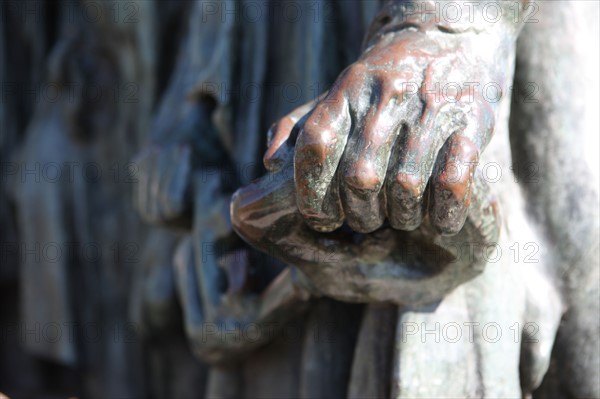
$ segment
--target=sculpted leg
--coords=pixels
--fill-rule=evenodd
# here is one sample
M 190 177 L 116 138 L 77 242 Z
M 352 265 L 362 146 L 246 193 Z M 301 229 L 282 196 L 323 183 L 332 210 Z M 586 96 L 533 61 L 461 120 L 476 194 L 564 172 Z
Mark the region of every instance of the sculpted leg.
M 558 386 L 541 392 L 579 397 L 600 397 L 600 360 L 599 279 L 598 144 L 598 127 L 597 123 L 598 91 L 597 61 L 598 57 L 598 25 L 593 16 L 598 14 L 598 4 L 575 1 L 571 2 L 539 2 L 538 23 L 526 24 L 518 44 L 517 67 L 515 87 L 519 89 L 513 101 L 511 124 L 511 141 L 513 149 L 513 159 L 520 183 L 524 190 L 530 215 L 538 228 L 552 245 L 549 258 L 552 263 L 549 272 L 562 292 L 566 308 L 553 354 L 554 362 L 558 372 L 546 381 L 543 388 L 548 388 L 559 379 Z

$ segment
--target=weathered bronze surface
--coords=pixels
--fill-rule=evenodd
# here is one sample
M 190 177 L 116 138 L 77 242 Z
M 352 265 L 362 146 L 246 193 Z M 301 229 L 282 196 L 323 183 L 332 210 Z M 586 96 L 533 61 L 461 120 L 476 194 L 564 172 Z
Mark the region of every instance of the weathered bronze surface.
M 315 103 L 301 107 L 275 124 L 269 133 L 269 148 L 263 160 L 269 174 L 241 189 L 233 196 L 231 218 L 236 231 L 255 247 L 289 263 L 300 271 L 297 284 L 317 296 L 324 295 L 340 300 L 371 303 L 390 302 L 400 305 L 391 395 L 400 397 L 483 396 L 519 396 L 538 387 L 550 365 L 550 347 L 560 323 L 561 303 L 577 307 L 557 282 L 557 263 L 548 250 L 541 264 L 519 271 L 507 259 L 491 263 L 487 251 L 511 240 L 550 244 L 552 238 L 538 231 L 520 202 L 517 185 L 503 179 L 489 193 L 475 166 L 492 160 L 509 170 L 510 151 L 520 147 L 529 131 L 516 121 L 509 142 L 507 132 L 508 104 L 517 36 L 522 28 L 517 20 L 504 19 L 492 25 L 481 19 L 448 22 L 414 10 L 438 2 L 391 2 L 383 9 L 370 30 L 362 56 L 339 76 L 332 88 Z M 469 356 L 487 352 L 485 341 L 464 343 L 460 348 L 443 345 L 437 349 L 407 334 L 406 326 L 438 325 L 462 318 L 472 320 L 521 320 L 525 325 L 521 347 L 499 342 L 478 366 L 461 371 L 459 380 L 452 380 L 454 362 L 470 363 Z M 598 395 L 598 385 L 588 373 L 577 386 L 569 384 L 575 395 Z M 494 81 L 501 94 L 496 102 L 472 89 Z M 519 378 L 504 378 L 484 365 L 490 360 L 497 367 L 520 370 Z M 588 340 L 585 326 L 568 339 L 555 342 L 568 346 Z M 550 134 L 546 139 L 561 141 L 560 128 L 542 123 Z M 490 155 L 481 157 L 495 131 L 500 133 Z M 366 394 L 361 385 L 352 384 L 353 395 Z M 450 253 L 447 249 L 467 246 L 472 251 Z M 588 241 L 595 249 L 587 254 L 597 263 L 597 245 Z M 539 4 L 526 2 L 511 4 L 524 9 Z M 507 2 L 494 4 L 505 12 L 511 5 Z M 518 118 L 541 119 L 526 112 Z M 554 80 L 545 70 L 538 78 Z M 429 385 L 433 375 L 444 383 Z M 597 370 L 599 361 L 585 356 Z M 596 287 L 585 295 L 598 296 Z M 513 113 L 520 105 L 513 97 Z M 372 386 L 368 394 L 382 393 Z M 524 161 L 513 153 L 512 162 Z M 588 343 L 598 350 L 596 338 Z M 567 362 L 580 365 L 580 359 Z
M 52 2 L 0 2 L 0 123 L 0 391 L 12 397 L 379 398 L 423 397 L 558 398 L 600 397 L 600 360 L 598 130 L 598 3 L 582 1 L 321 0 L 311 1 L 198 0 L 181 2 L 90 0 Z M 76 91 L 57 100 L 47 98 L 56 88 Z M 62 256 L 51 260 L 41 248 L 63 248 Z M 53 180 L 43 173 L 58 167 L 63 176 Z M 102 251 L 96 258 L 79 249 L 92 246 Z M 58 327 L 61 339 L 46 335 Z

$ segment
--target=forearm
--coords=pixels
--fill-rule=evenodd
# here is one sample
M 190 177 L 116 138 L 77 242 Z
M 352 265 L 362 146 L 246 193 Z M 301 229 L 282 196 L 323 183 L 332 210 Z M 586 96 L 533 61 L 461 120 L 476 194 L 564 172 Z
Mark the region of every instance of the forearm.
M 412 29 L 431 34 L 439 33 L 460 34 L 472 34 L 468 36 L 478 36 L 488 41 L 491 36 L 501 40 L 515 41 L 522 27 L 526 8 L 531 0 L 464 0 L 459 1 L 449 0 L 389 0 L 375 19 L 370 29 L 365 42 L 368 45 L 387 33 L 407 29 Z

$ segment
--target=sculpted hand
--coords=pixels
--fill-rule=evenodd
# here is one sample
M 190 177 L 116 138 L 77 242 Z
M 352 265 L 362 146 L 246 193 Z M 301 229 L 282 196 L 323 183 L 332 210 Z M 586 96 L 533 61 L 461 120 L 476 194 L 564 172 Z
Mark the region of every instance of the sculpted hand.
M 165 101 L 164 108 L 154 124 L 151 134 L 154 143 L 142 151 L 134 161 L 137 168 L 137 182 L 134 193 L 134 203 L 141 216 L 148 222 L 162 225 L 191 228 L 193 208 L 192 190 L 192 175 L 195 170 L 206 169 L 206 165 L 218 165 L 225 152 L 211 120 L 211 108 L 201 101 L 186 101 L 173 104 Z M 177 113 L 168 113 L 169 106 L 176 107 Z
M 190 178 L 192 169 L 191 164 L 192 151 L 189 145 L 171 145 L 163 147 L 152 147 L 139 154 L 135 161 L 138 173 L 135 195 L 135 204 L 140 214 L 147 222 L 161 224 L 186 224 L 187 219 L 189 224 L 189 215 L 185 216 L 191 205 Z
M 486 250 L 497 238 L 498 229 L 496 209 L 483 181 L 475 177 L 472 184 L 472 203 L 464 226 L 458 234 L 450 237 L 439 235 L 428 222 L 411 232 L 398 231 L 387 226 L 368 234 L 360 234 L 345 228 L 329 233 L 318 232 L 308 227 L 298 209 L 294 176 L 294 146 L 280 140 L 294 135 L 293 126 L 307 118 L 302 116 L 312 107 L 308 105 L 298 109 L 275 124 L 269 133 L 270 148 L 264 161 L 271 173 L 234 193 L 231 205 L 231 221 L 237 233 L 254 247 L 297 267 L 298 284 L 316 295 L 325 295 L 341 300 L 359 302 L 393 302 L 398 304 L 421 305 L 438 300 L 454 288 L 481 273 L 486 262 Z
M 223 363 L 238 359 L 274 338 L 287 321 L 303 309 L 309 295 L 295 286 L 290 271 L 282 264 L 252 250 L 233 233 L 229 219 L 229 196 L 223 194 L 220 173 L 193 175 L 194 197 L 194 220 L 192 233 L 180 243 L 174 257 L 174 273 L 178 295 L 182 310 L 186 333 L 195 355 L 209 363 Z
M 494 75 L 495 66 L 477 56 L 474 43 L 460 35 L 444 34 L 430 35 L 411 28 L 382 34 L 374 45 L 368 47 L 361 58 L 342 73 L 331 89 L 306 117 L 298 121 L 293 129 L 277 129 L 265 158 L 265 165 L 272 171 L 294 144 L 294 177 L 298 209 L 309 227 L 321 232 L 333 232 L 346 221 L 352 230 L 363 233 L 370 233 L 381 227 L 386 219 L 394 229 L 412 231 L 419 227 L 428 214 L 435 230 L 445 235 L 457 234 L 464 224 L 471 199 L 473 175 L 480 153 L 489 142 L 494 129 L 495 105 L 483 97 L 481 88 L 489 82 L 494 87 L 503 86 L 502 78 Z M 281 124 L 295 119 L 288 117 Z

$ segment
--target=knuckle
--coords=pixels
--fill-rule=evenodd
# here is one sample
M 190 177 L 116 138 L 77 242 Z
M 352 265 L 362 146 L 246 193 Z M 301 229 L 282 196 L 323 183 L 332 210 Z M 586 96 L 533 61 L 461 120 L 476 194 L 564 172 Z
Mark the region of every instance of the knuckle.
M 312 117 L 316 112 L 324 110 L 330 110 L 337 111 L 338 114 L 340 110 L 342 110 L 346 103 L 347 99 L 345 93 L 345 89 L 348 84 L 344 81 L 343 83 L 336 82 L 336 84 L 314 110 L 311 114 Z
M 331 98 L 337 98 L 337 96 L 331 96 L 335 93 L 340 93 L 344 92 L 353 87 L 359 82 L 364 81 L 369 73 L 369 67 L 365 62 L 358 61 L 353 64 L 349 66 L 343 71 L 335 82 L 332 88 L 330 94 L 326 97 Z
M 416 200 L 422 198 L 425 188 L 426 184 L 426 180 L 419 174 L 414 172 L 408 171 L 401 171 L 395 175 L 394 186 L 395 190 L 400 197 Z
M 327 135 L 328 127 L 324 122 L 323 124 L 321 116 L 322 112 L 320 108 L 310 115 L 302 127 L 301 131 L 301 135 L 304 142 L 308 144 L 325 144 L 327 140 Z
M 448 169 L 444 169 L 435 179 L 436 191 L 442 191 L 450 193 L 455 198 L 460 199 L 464 198 L 468 190 L 470 179 L 470 175 L 466 173 L 456 172 L 451 171 Z
M 366 63 L 359 61 L 351 65 L 348 69 L 348 76 L 352 78 L 364 78 L 365 74 L 369 71 L 369 67 Z
M 354 162 L 344 175 L 344 180 L 345 184 L 355 190 L 367 192 L 374 192 L 379 190 L 382 184 L 382 180 L 375 165 L 371 162 L 364 160 L 359 160 Z
M 452 187 L 456 185 L 462 185 L 468 182 L 471 176 L 471 169 L 472 169 L 468 163 L 453 161 L 447 161 L 439 168 L 435 174 L 434 182 L 437 186 L 444 187 Z
M 304 126 L 297 148 L 297 154 L 304 157 L 309 157 L 311 162 L 314 162 L 320 164 L 324 162 L 331 151 L 332 138 L 335 133 L 331 128 L 327 127 L 319 128 L 319 126 L 315 124 L 308 124 Z

